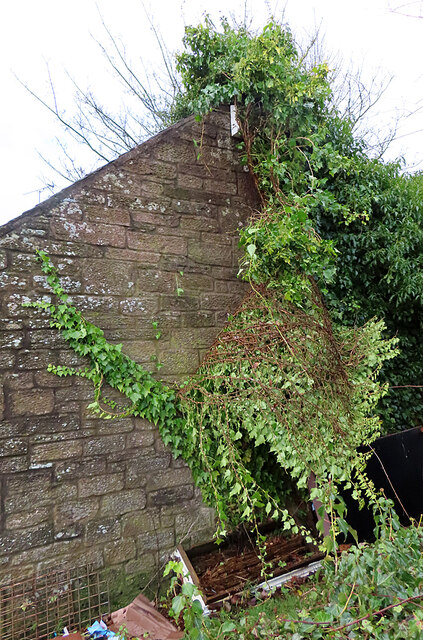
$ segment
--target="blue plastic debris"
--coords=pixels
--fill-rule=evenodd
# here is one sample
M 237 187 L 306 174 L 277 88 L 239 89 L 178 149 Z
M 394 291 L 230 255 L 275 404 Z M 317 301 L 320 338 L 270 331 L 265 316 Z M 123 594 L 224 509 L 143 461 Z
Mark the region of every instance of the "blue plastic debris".
M 117 634 L 107 628 L 106 624 L 102 621 L 95 621 L 91 626 L 87 628 L 87 631 L 93 639 L 98 640 L 112 638 L 118 638 Z

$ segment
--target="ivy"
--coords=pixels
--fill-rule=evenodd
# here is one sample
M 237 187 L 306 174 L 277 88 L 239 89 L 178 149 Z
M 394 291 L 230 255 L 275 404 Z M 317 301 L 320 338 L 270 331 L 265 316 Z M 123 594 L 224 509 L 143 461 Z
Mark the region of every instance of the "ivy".
M 149 420 L 160 427 L 165 440 L 169 440 L 170 425 L 178 426 L 181 420 L 177 398 L 175 390 L 154 379 L 153 375 L 123 353 L 121 344 L 114 345 L 107 341 L 102 330 L 85 319 L 82 313 L 69 303 L 69 297 L 61 286 L 57 271 L 45 251 L 37 251 L 37 257 L 41 264 L 42 271 L 46 276 L 48 284 L 57 298 L 57 304 L 44 301 L 26 302 L 25 306 L 38 308 L 50 314 L 50 325 L 60 331 L 62 336 L 77 355 L 88 360 L 89 366 L 78 369 L 62 366 L 49 365 L 49 371 L 59 376 L 78 376 L 88 379 L 93 383 L 95 391 L 94 401 L 89 405 L 91 411 L 106 419 L 119 418 L 131 415 Z M 102 394 L 105 383 L 121 393 L 129 401 L 126 407 L 118 407 L 116 403 Z M 178 450 L 177 439 L 173 437 L 175 452 Z
M 267 517 L 282 518 L 283 528 L 297 530 L 302 525 L 290 507 L 305 491 L 311 475 L 315 477 L 314 495 L 321 500 L 333 524 L 331 536 L 324 541 L 328 552 L 335 549 L 337 533 L 350 531 L 339 485 L 351 486 L 358 500 L 368 499 L 377 513 L 381 512 L 377 494 L 363 472 L 367 456 L 358 453 L 358 446 L 371 443 L 381 432 L 380 410 L 388 426 L 404 405 L 387 396 L 389 382 L 401 380 L 390 363 L 397 354 L 395 334 L 397 325 L 403 356 L 410 359 L 412 375 L 421 376 L 421 366 L 411 351 L 418 337 L 411 325 L 420 314 L 423 295 L 420 257 L 423 246 L 419 179 L 401 176 L 399 165 L 387 165 L 370 157 L 364 141 L 354 137 L 352 123 L 341 118 L 333 105 L 328 65 L 308 65 L 298 51 L 290 31 L 271 21 L 258 35 L 223 21 L 219 31 L 207 17 L 202 25 L 185 29 L 184 50 L 176 59 L 184 87 L 172 115 L 175 119 L 194 112 L 200 118 L 219 104 L 235 102 L 242 136 L 240 151 L 260 195 L 262 208 L 240 233 L 240 244 L 245 250 L 238 274 L 252 285 L 252 295 L 237 313 L 196 375 L 177 390 L 166 386 L 104 339 L 103 331 L 86 321 L 69 301 L 46 254 L 38 254 L 59 304 L 32 303 L 50 313 L 51 321 L 78 355 L 87 357 L 90 364 L 86 369 L 50 368 L 59 375 L 80 375 L 93 381 L 96 396 L 90 408 L 104 417 L 139 416 L 157 423 L 165 443 L 188 463 L 205 500 L 217 508 L 220 532 L 242 521 L 254 522 Z M 105 382 L 126 396 L 129 405 L 119 408 L 101 392 Z M 176 280 L 176 295 L 184 293 Z

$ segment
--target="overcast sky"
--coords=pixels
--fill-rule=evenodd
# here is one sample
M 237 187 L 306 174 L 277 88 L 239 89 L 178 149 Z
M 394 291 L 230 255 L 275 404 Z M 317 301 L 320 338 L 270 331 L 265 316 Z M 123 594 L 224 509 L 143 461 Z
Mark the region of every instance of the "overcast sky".
M 105 40 L 99 12 L 114 35 L 125 42 L 129 56 L 136 65 L 138 59 L 154 65 L 157 60 L 157 47 L 140 0 L 74 0 L 70 3 L 62 0 L 15 0 L 4 4 L 0 26 L 0 79 L 2 88 L 0 106 L 0 185 L 1 189 L 0 224 L 15 217 L 49 195 L 43 188 L 43 178 L 49 180 L 53 175 L 40 158 L 38 152 L 55 162 L 57 155 L 54 139 L 62 134 L 51 116 L 22 87 L 15 78 L 14 73 L 42 96 L 48 96 L 47 63 L 54 79 L 60 107 L 72 112 L 72 94 L 66 74 L 67 70 L 83 87 L 93 87 L 105 103 L 119 104 L 121 97 L 112 86 L 108 70 L 93 37 Z M 418 110 L 423 104 L 423 20 L 413 16 L 423 15 L 423 1 L 403 3 L 392 0 L 272 0 L 250 0 L 247 4 L 257 26 L 265 22 L 271 6 L 276 18 L 284 18 L 300 41 L 319 27 L 327 50 L 340 55 L 345 66 L 352 61 L 368 82 L 377 74 L 381 79 L 393 76 L 393 80 L 375 109 L 372 126 L 389 126 L 397 114 L 415 113 L 400 122 L 397 139 L 390 150 L 390 157 L 404 156 L 407 166 L 423 169 L 423 110 Z M 147 0 L 145 4 L 171 50 L 180 50 L 184 24 L 197 24 L 205 10 L 216 18 L 219 14 L 233 12 L 243 16 L 244 2 L 229 0 L 160 0 L 152 10 Z M 84 150 L 77 146 L 70 150 L 77 161 L 85 162 Z M 391 11 L 402 4 L 403 15 Z

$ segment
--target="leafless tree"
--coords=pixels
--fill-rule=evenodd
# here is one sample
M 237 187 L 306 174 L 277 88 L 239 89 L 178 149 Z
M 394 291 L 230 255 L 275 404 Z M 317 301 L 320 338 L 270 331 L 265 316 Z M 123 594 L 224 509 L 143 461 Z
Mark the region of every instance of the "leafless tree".
M 54 160 L 39 154 L 49 171 L 44 181 L 44 189 L 55 191 L 58 185 L 51 176 L 55 174 L 62 181 L 74 182 L 96 167 L 113 159 L 171 124 L 175 98 L 182 88 L 175 66 L 175 61 L 151 15 L 144 10 L 160 54 L 161 65 L 153 69 L 146 66 L 140 58 L 134 65 L 128 56 L 124 42 L 114 36 L 102 17 L 103 40 L 94 39 L 112 74 L 121 87 L 124 102 L 120 110 L 114 111 L 108 104 L 103 104 L 92 90 L 83 88 L 69 73 L 68 78 L 73 90 L 74 111 L 69 116 L 59 102 L 53 78 L 47 66 L 49 97 L 43 97 L 25 82 L 18 79 L 28 92 L 52 114 L 67 135 L 56 138 L 60 158 Z M 372 79 L 370 83 L 364 82 L 362 70 L 346 70 L 341 58 L 328 54 L 321 32 L 317 28 L 315 33 L 302 48 L 302 58 L 307 65 L 314 66 L 326 59 L 332 69 L 333 97 L 332 101 L 333 107 L 350 120 L 361 136 L 365 137 L 376 156 L 381 156 L 395 137 L 399 116 L 387 131 L 380 131 L 369 124 L 369 114 L 377 104 L 389 85 L 390 78 Z M 89 153 L 84 155 L 85 163 L 76 163 L 74 150 L 70 150 L 66 140 L 80 142 Z M 251 29 L 251 19 L 247 1 L 244 0 L 242 20 L 232 16 L 232 23 Z M 273 16 L 269 5 L 269 19 Z
M 161 58 L 160 70 L 147 68 L 140 58 L 137 67 L 130 63 L 124 43 L 114 36 L 101 17 L 101 21 L 104 32 L 104 40 L 95 40 L 112 74 L 120 85 L 125 102 L 120 111 L 114 111 L 107 105 L 103 104 L 91 89 L 82 87 L 70 74 L 66 74 L 73 88 L 74 111 L 69 116 L 64 108 L 60 106 L 53 77 L 47 64 L 47 74 L 49 89 L 49 97 L 43 97 L 26 82 L 16 78 L 31 95 L 53 115 L 67 135 L 67 139 L 83 144 L 90 152 L 91 168 L 106 163 L 150 137 L 170 124 L 172 108 L 176 94 L 180 91 L 180 82 L 175 68 L 174 57 L 167 47 L 158 29 L 149 15 L 147 15 Z M 51 160 L 39 154 L 50 170 L 66 181 L 73 182 L 86 174 L 87 167 L 77 164 L 64 139 L 57 136 L 56 140 L 59 151 L 59 162 Z M 53 191 L 57 185 L 49 178 L 49 186 Z
M 392 12 L 408 17 L 423 19 L 423 0 L 411 0 L 411 1 L 394 5 L 391 9 Z

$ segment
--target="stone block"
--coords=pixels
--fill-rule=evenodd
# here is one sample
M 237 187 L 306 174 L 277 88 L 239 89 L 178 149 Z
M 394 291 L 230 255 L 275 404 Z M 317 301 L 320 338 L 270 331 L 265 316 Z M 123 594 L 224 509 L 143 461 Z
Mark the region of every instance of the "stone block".
M 8 348 L 13 349 L 18 349 L 22 348 L 23 344 L 23 332 L 19 331 L 0 331 L 0 345 L 3 350 Z
M 184 294 L 180 296 L 172 295 L 161 295 L 160 302 L 160 308 L 162 312 L 176 311 L 185 312 L 193 311 L 199 309 L 199 301 L 198 296 L 188 295 Z
M 230 130 L 230 118 L 229 111 L 228 107 L 223 106 L 215 109 L 211 112 L 209 122 L 213 124 L 217 127 L 218 131 Z
M 51 235 L 53 239 L 69 239 L 82 244 L 84 243 L 102 246 L 125 247 L 126 239 L 126 231 L 125 227 L 116 225 L 111 225 L 83 222 L 74 222 L 65 218 L 60 219 L 56 218 L 51 221 Z
M 211 167 L 212 171 L 215 166 L 221 170 L 224 168 L 228 170 L 238 168 L 239 160 L 236 154 L 230 149 L 225 149 L 217 147 L 206 147 L 202 149 L 201 159 L 202 163 Z
M 31 369 L 45 370 L 50 363 L 55 363 L 55 354 L 49 350 L 39 350 L 35 351 L 31 350 L 23 350 L 18 352 L 17 361 L 17 368 L 21 370 L 33 370 Z
M 21 476 L 10 479 L 7 482 L 7 494 L 10 495 L 17 494 L 28 495 L 32 492 L 35 494 L 43 492 L 52 480 L 52 472 L 49 470 L 43 470 L 41 471 L 31 471 L 27 473 L 25 477 Z
M 137 458 L 126 463 L 126 478 L 125 483 L 128 488 L 143 486 L 147 483 L 147 479 L 154 473 L 163 471 L 169 468 L 170 464 L 170 454 L 166 453 L 159 455 L 155 455 L 144 458 Z
M 23 417 L 16 418 L 6 422 L 2 423 L 2 434 L 7 437 L 21 435 L 42 435 L 47 436 L 47 434 L 59 433 L 77 431 L 80 429 L 80 420 L 79 415 L 65 415 L 55 416 L 54 419 L 45 416 Z
M 201 529 L 193 529 L 190 533 L 189 539 L 187 537 L 188 545 L 186 548 L 191 548 L 198 545 L 203 544 L 212 540 L 216 530 L 214 526 Z
M 209 218 L 201 216 L 182 216 L 180 226 L 181 231 L 213 232 L 217 232 L 219 229 L 219 224 L 217 219 Z
M 227 266 L 227 267 L 232 266 L 232 251 L 230 246 L 223 244 L 200 242 L 200 243 L 194 240 L 188 240 L 188 257 L 192 259 L 195 263 L 210 265 Z
M 159 373 L 164 376 L 177 376 L 183 374 L 189 374 L 195 371 L 199 365 L 199 356 L 198 351 L 191 349 L 184 351 L 170 351 L 168 350 L 159 352 L 159 360 L 163 365 Z
M 144 533 L 158 530 L 161 524 L 159 511 L 156 509 L 146 509 L 142 512 L 135 512 L 124 515 L 122 519 L 122 532 L 124 538 L 129 537 L 135 538 Z
M 15 438 L 9 439 L 0 439 L 0 457 L 11 456 L 18 456 L 27 453 L 28 447 L 27 439 Z M 3 472 L 2 463 L 0 463 L 0 473 Z
M 143 431 L 149 430 L 153 430 L 157 432 L 158 434 L 158 428 L 152 423 L 145 419 L 139 418 L 132 418 L 135 429 Z
M 66 348 L 66 343 L 61 334 L 57 329 L 39 329 L 35 330 L 27 331 L 27 338 L 30 348 L 35 350 L 44 348 L 55 349 Z
M 121 538 L 122 531 L 121 522 L 115 518 L 104 518 L 93 520 L 87 523 L 86 528 L 86 540 L 88 544 L 102 544 L 105 542 Z
M 63 555 L 58 556 L 54 548 L 48 559 L 41 561 L 37 564 L 37 570 L 42 574 L 49 573 L 57 569 L 65 570 L 77 567 L 90 565 L 91 570 L 100 569 L 104 567 L 103 549 L 97 547 L 87 548 L 81 539 L 79 538 L 72 540 L 68 540 L 61 542 L 56 542 L 55 545 L 61 545 L 75 543 L 75 548 L 70 547 L 67 553 L 63 552 Z
M 209 291 L 213 290 L 213 279 L 209 275 L 205 275 L 200 273 L 185 273 L 184 271 L 183 275 L 178 275 L 179 286 L 185 291 Z
M 58 505 L 66 502 L 72 501 L 77 499 L 77 488 L 76 483 L 66 482 L 61 482 L 60 484 L 54 485 L 53 490 L 53 503 Z
M 77 539 L 70 540 L 55 542 L 26 551 L 12 556 L 11 563 L 13 567 L 21 567 L 27 565 L 32 565 L 37 564 L 37 568 L 41 571 L 41 563 L 50 561 L 57 568 L 63 565 L 66 558 L 73 561 L 70 566 L 73 568 L 78 565 L 75 555 L 81 548 L 81 541 Z
M 174 228 L 178 227 L 180 223 L 181 217 L 176 215 L 172 212 L 165 209 L 163 213 L 157 208 L 151 210 L 133 211 L 131 215 L 133 227 L 138 228 L 147 225 L 154 228 L 158 225 L 160 226 Z
M 183 468 L 175 469 L 169 469 L 165 471 L 161 471 L 156 473 L 151 473 L 148 479 L 147 486 L 147 490 L 148 492 L 160 489 L 172 488 L 191 483 L 193 483 L 191 471 L 187 466 Z
M 176 177 L 176 168 L 174 163 L 156 161 L 150 158 L 140 157 L 134 160 L 134 164 L 130 166 L 130 172 L 128 172 L 133 178 L 137 185 L 137 179 L 141 175 L 143 180 L 145 176 L 153 177 L 160 181 L 173 181 Z
M 178 255 L 162 254 L 160 260 L 159 264 L 159 268 L 165 271 L 170 271 L 174 273 L 187 270 L 190 262 L 186 255 Z
M 119 306 L 118 299 L 112 296 L 96 295 L 76 295 L 69 298 L 69 302 L 79 309 L 84 311 L 84 315 L 89 319 L 89 312 L 106 313 L 110 314 L 116 312 Z
M 99 418 L 92 420 L 84 420 L 84 427 L 89 429 L 89 430 L 93 429 L 96 435 L 110 435 L 111 433 L 118 434 L 126 433 L 132 431 L 134 427 L 130 419 L 121 418 L 117 420 L 104 420 Z M 123 398 L 122 397 L 123 403 L 128 404 Z
M 247 205 L 244 201 L 234 202 L 235 198 L 231 198 L 231 206 L 224 206 L 219 209 L 218 216 L 219 227 L 222 232 L 233 233 L 245 227 L 254 210 L 260 208 L 260 206 L 257 202 L 257 207 Z
M 26 274 L 18 273 L 14 273 L 13 269 L 8 270 L 0 271 L 0 287 L 4 292 L 8 291 L 13 292 L 29 290 L 32 279 L 32 275 L 28 273 Z
M 214 312 L 210 311 L 199 310 L 196 312 L 187 312 L 182 314 L 182 323 L 183 327 L 190 328 L 205 327 L 213 327 L 216 325 L 215 316 Z M 216 328 L 216 337 L 218 332 Z
M 139 511 L 145 508 L 146 504 L 146 495 L 143 489 L 136 488 L 123 490 L 116 494 L 112 494 L 101 497 L 101 506 L 100 513 L 101 517 L 106 516 L 116 516 L 127 513 L 131 511 Z
M 217 335 L 217 331 L 215 327 L 209 328 L 198 328 L 176 329 L 172 330 L 171 347 L 174 349 L 178 349 L 182 351 L 186 349 L 209 348 L 213 343 Z
M 158 558 L 156 553 L 150 553 L 152 552 L 138 555 L 136 560 L 130 562 L 127 566 L 128 566 L 127 573 L 145 573 L 147 574 L 153 571 L 158 565 Z
M 59 462 L 55 463 L 54 468 L 55 477 L 57 481 L 78 479 L 79 478 L 84 478 L 101 474 L 106 473 L 106 460 L 100 457 L 89 459 L 75 460 Z
M 133 274 L 133 266 L 131 262 L 127 263 L 123 261 L 102 259 L 102 260 L 85 261 L 83 271 L 83 278 L 85 290 L 88 294 L 112 296 L 113 295 L 123 296 L 130 295 L 135 289 L 135 284 Z
M 121 564 L 126 561 L 133 559 L 136 555 L 136 548 L 135 541 L 130 539 L 124 539 L 120 540 L 107 543 L 104 547 L 104 558 L 106 565 L 112 565 Z
M 55 511 L 55 518 L 56 528 L 58 528 L 73 524 L 77 522 L 83 523 L 92 522 L 99 510 L 99 498 L 92 498 L 80 499 L 76 501 L 65 502 L 56 506 Z
M 51 442 L 49 443 L 33 445 L 31 451 L 31 463 L 47 462 L 49 461 L 64 460 L 81 456 L 83 451 L 83 443 L 79 440 L 62 440 L 64 441 Z
M 107 225 L 130 226 L 131 223 L 129 211 L 125 210 L 119 208 L 118 204 L 113 202 L 113 197 L 107 195 L 106 199 L 105 206 L 95 206 L 84 203 L 84 216 L 86 221 L 102 223 Z
M 0 318 L 0 331 L 11 331 L 22 330 L 24 325 L 24 320 L 21 318 L 4 318 Z M 29 322 L 28 320 L 27 326 L 29 326 Z
M 0 351 L 0 369 L 4 369 L 5 370 L 13 368 L 15 363 L 16 351 L 2 351 L 4 350 Z
M 172 212 L 171 199 L 158 194 L 154 197 L 143 194 L 138 194 L 129 204 L 129 209 L 133 212 L 144 211 L 154 213 L 159 213 L 163 214 L 167 213 L 172 216 Z
M 150 234 L 134 231 L 128 231 L 128 248 L 139 250 L 146 252 L 182 255 L 186 255 L 187 251 L 187 242 L 185 238 L 179 236 Z
M 233 195 L 237 195 L 237 184 L 234 178 L 235 178 L 234 172 L 230 171 L 228 174 L 228 180 L 222 181 L 211 179 L 204 179 L 204 189 L 211 193 Z
M 189 174 L 179 173 L 178 175 L 177 186 L 182 188 L 189 189 L 202 189 L 204 182 L 201 177 L 195 176 Z
M 152 430 L 144 431 L 137 431 L 139 430 L 127 434 L 126 439 L 126 448 L 128 449 L 142 447 L 150 447 L 154 444 L 155 438 L 155 434 Z
M 175 522 L 175 517 L 171 514 L 167 514 L 165 509 L 164 512 L 165 513 L 161 513 L 160 518 L 160 524 L 161 528 L 166 529 L 173 528 L 174 530 Z
M 77 384 L 78 379 L 73 377 L 72 384 L 70 387 L 56 389 L 55 396 L 56 404 L 61 403 L 64 405 L 67 403 L 75 402 L 83 402 L 87 403 L 92 401 L 94 394 L 92 384 L 89 380 L 81 379 L 84 384 Z
M 138 553 L 141 555 L 148 552 L 154 552 L 175 546 L 175 534 L 172 528 L 168 530 L 156 531 L 151 531 L 137 536 L 136 542 Z
M 171 208 L 178 214 L 200 217 L 205 217 L 209 219 L 217 219 L 218 213 L 218 204 L 206 194 L 201 191 L 190 191 L 178 188 L 174 189 L 168 189 L 171 195 Z
M 218 193 L 200 189 L 189 189 L 178 187 L 171 185 L 165 185 L 163 189 L 163 194 L 173 200 L 176 205 L 180 202 L 189 202 L 196 207 L 202 204 L 207 206 L 212 205 L 215 207 L 224 206 L 230 203 L 230 196 L 227 194 Z M 191 205 L 189 212 L 193 212 L 193 208 Z
M 228 176 L 228 169 L 219 169 L 217 166 L 209 167 L 203 164 L 187 164 L 189 165 L 178 163 L 178 169 L 179 173 L 183 173 L 188 175 L 201 177 L 204 178 L 210 178 L 221 181 L 225 181 Z M 233 178 L 230 172 L 230 178 L 232 181 Z
M 159 296 L 151 294 L 144 294 L 138 298 L 134 297 L 125 299 L 120 302 L 119 306 L 121 313 L 132 315 L 150 320 L 157 312 L 159 308 Z
M 183 506 L 187 500 L 191 499 L 193 495 L 193 485 L 188 485 L 171 488 L 161 489 L 149 493 L 148 500 L 150 506 L 155 506 L 178 505 Z
M 110 461 L 110 459 L 107 464 L 107 471 L 110 473 L 125 473 L 126 469 L 126 464 L 125 460 Z
M 78 494 L 80 498 L 83 498 L 95 495 L 102 495 L 116 491 L 118 491 L 123 488 L 124 484 L 123 478 L 123 474 L 112 474 L 108 473 L 103 475 L 89 477 L 80 479 L 78 483 Z
M 196 150 L 192 141 L 182 143 L 175 139 L 168 142 L 162 142 L 158 144 L 154 151 L 155 158 L 171 163 L 179 163 L 179 162 L 187 164 L 194 163 L 196 159 Z
M 154 445 L 149 447 L 138 448 L 130 449 L 124 449 L 115 452 L 108 456 L 108 468 L 111 468 L 112 463 L 115 464 L 119 462 L 129 461 L 130 459 L 137 458 L 147 458 L 155 454 L 155 449 Z
M 0 534 L 0 555 L 2 555 L 21 552 L 32 547 L 45 546 L 53 541 L 53 528 L 49 525 L 43 525 L 45 526 L 19 530 L 4 534 Z
M 140 291 L 152 292 L 169 293 L 176 292 L 177 286 L 177 278 L 175 274 L 157 269 L 137 269 L 136 276 L 137 283 Z M 178 278 L 180 281 L 180 277 L 178 274 Z
M 15 390 L 10 393 L 10 416 L 40 415 L 47 414 L 52 412 L 54 405 L 54 396 L 53 391 L 36 389 L 31 390 Z
M 51 515 L 49 507 L 37 507 L 37 506 L 29 511 L 11 513 L 6 516 L 5 527 L 7 530 L 22 529 L 29 527 L 34 527 L 50 520 Z
M 60 377 L 50 372 L 46 371 L 39 371 L 34 374 L 35 385 L 42 388 L 60 388 L 65 387 L 67 388 L 73 385 L 74 381 L 72 377 Z
M 27 458 L 24 454 L 20 456 L 6 457 L 1 460 L 0 467 L 0 473 L 5 474 L 21 473 L 28 469 L 28 463 Z
M 64 528 L 58 529 L 60 530 L 55 530 L 54 535 L 54 540 L 59 541 L 70 540 L 82 537 L 84 533 L 84 529 L 83 525 L 79 524 L 74 524 Z
M 234 139 L 231 134 L 230 131 L 220 131 L 217 136 L 217 143 L 218 147 L 223 148 L 234 150 Z
M 201 294 L 200 299 L 201 308 L 206 310 L 225 311 L 231 313 L 235 312 L 243 299 L 243 295 L 236 294 L 204 293 L 206 294 Z
M 105 259 L 119 260 L 127 262 L 134 262 L 148 266 L 154 265 L 159 262 L 161 255 L 160 253 L 147 252 L 128 249 L 118 249 L 110 247 L 105 249 Z
M 229 291 L 229 285 L 231 281 L 225 280 L 215 280 L 214 283 L 214 291 L 217 293 L 228 293 Z
M 116 450 L 120 451 L 125 449 L 125 438 L 124 434 L 117 434 L 115 435 L 106 435 L 88 439 L 84 444 L 84 456 L 106 456 Z

